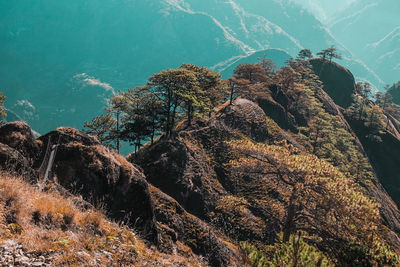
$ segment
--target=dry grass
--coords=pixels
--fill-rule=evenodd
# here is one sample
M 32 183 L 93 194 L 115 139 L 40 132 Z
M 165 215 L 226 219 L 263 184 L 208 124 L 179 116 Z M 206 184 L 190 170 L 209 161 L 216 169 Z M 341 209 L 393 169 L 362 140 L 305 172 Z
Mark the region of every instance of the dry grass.
M 128 170 L 132 169 L 132 164 L 128 162 L 126 158 L 121 155 L 117 153 L 112 154 L 117 161 L 123 168 Z
M 69 127 L 60 127 L 55 130 L 59 131 L 72 135 L 70 136 L 75 136 L 79 134 L 80 134 L 80 130 L 79 132 L 77 129 Z
M 165 266 L 172 265 L 173 262 L 181 262 L 190 260 L 178 255 L 166 255 L 150 249 L 128 228 L 109 221 L 99 210 L 81 210 L 69 199 L 63 197 L 57 192 L 51 189 L 45 193 L 41 191 L 19 178 L 0 173 L 0 243 L 5 240 L 12 239 L 22 244 L 22 246 L 30 252 L 39 255 L 51 255 L 54 265 L 75 266 L 152 266 L 151 261 L 155 264 L 161 262 Z

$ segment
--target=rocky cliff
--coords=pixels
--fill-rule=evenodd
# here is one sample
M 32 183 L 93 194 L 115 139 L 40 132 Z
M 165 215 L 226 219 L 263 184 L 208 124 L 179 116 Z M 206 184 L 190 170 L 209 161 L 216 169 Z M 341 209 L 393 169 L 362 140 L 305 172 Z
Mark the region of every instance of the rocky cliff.
M 397 160 L 399 141 L 395 134 L 396 122 L 392 119 L 391 128 L 379 134 L 381 142 L 366 137 L 370 131 L 364 122 L 358 122 L 350 118 L 344 108 L 351 105 L 351 95 L 354 90 L 354 78 L 348 70 L 334 63 L 310 60 L 324 86 L 304 80 L 285 88 L 279 81 L 258 85 L 260 92 L 249 99 L 239 97 L 218 107 L 210 117 L 196 118 L 189 127 L 184 122 L 167 138 L 163 137 L 125 158 L 100 143 L 97 138 L 72 128 L 60 128 L 36 139 L 26 122 L 7 123 L 0 128 L 0 165 L 3 170 L 0 181 L 0 214 L 3 219 L 0 229 L 1 236 L 11 240 L 4 243 L 19 248 L 19 256 L 30 255 L 33 262 L 39 260 L 31 255 L 38 253 L 52 264 L 89 264 L 101 266 L 105 262 L 89 261 L 99 257 L 107 259 L 107 264 L 133 265 L 212 266 L 246 266 L 269 258 L 267 266 L 276 258 L 281 265 L 285 256 L 292 257 L 289 251 L 301 242 L 305 258 L 327 265 L 350 266 L 356 261 L 380 265 L 396 265 L 397 253 L 400 249 L 400 213 L 398 209 Z M 35 249 L 32 245 L 32 236 L 40 232 L 35 240 L 47 245 Z M 110 219 L 117 221 L 124 225 L 115 225 Z M 129 256 L 121 257 L 119 250 Z

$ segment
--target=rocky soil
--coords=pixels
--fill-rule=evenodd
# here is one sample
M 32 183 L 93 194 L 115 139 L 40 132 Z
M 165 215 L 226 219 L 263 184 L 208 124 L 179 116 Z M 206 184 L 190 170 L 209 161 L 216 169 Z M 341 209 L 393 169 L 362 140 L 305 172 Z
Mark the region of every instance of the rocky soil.
M 6 267 L 39 267 L 52 266 L 53 256 L 47 255 L 35 255 L 26 251 L 20 244 L 13 240 L 7 240 L 0 243 L 0 265 Z

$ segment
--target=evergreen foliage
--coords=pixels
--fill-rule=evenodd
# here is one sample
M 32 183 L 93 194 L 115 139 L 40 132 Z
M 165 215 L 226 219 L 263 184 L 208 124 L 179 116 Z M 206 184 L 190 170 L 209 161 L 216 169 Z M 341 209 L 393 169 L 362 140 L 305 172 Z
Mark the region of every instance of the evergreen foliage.
M 88 129 L 86 129 L 86 133 L 93 135 L 97 137 L 101 143 L 105 144 L 109 144 L 113 139 L 111 135 L 110 136 L 111 129 L 113 129 L 116 124 L 115 120 L 111 114 L 106 114 L 94 118 L 89 122 L 85 122 L 84 127 Z
M 298 54 L 297 59 L 301 60 L 305 60 L 309 59 L 313 57 L 313 55 L 311 51 L 312 50 L 306 49 L 302 49 Z
M 290 235 L 300 230 L 317 235 L 321 238 L 320 244 L 332 244 L 334 240 L 339 240 L 352 238 L 356 240 L 363 240 L 375 227 L 379 213 L 375 202 L 363 195 L 362 191 L 354 181 L 332 165 L 324 160 L 319 159 L 314 155 L 300 151 L 290 145 L 266 145 L 252 142 L 248 140 L 231 141 L 231 147 L 237 158 L 231 162 L 233 170 L 239 176 L 248 173 L 257 173 L 262 177 L 270 177 L 272 189 L 278 191 L 286 204 L 273 205 L 277 210 L 273 213 L 285 216 L 280 219 L 284 242 L 288 241 Z M 276 180 L 276 184 L 271 181 Z
M 317 53 L 317 55 L 319 55 L 324 60 L 328 58 L 330 62 L 331 62 L 333 58 L 340 59 L 342 59 L 341 55 L 338 53 L 336 48 L 332 47 L 325 49 Z
M 353 104 L 346 110 L 346 114 L 353 120 L 363 123 L 366 128 L 368 129 L 367 138 L 378 143 L 382 142 L 381 135 L 388 130 L 391 119 L 398 119 L 399 110 L 399 106 L 393 103 L 388 87 L 385 88 L 385 92 L 381 93 L 381 92 L 376 93 L 374 103 L 371 99 L 371 92 L 372 94 L 371 86 L 367 83 L 361 82 L 357 83 L 356 90 L 353 96 Z
M 109 107 L 106 108 L 107 115 L 96 118 L 90 123 L 85 123 L 85 127 L 89 128 L 88 133 L 98 135 L 100 141 L 105 143 L 113 141 L 118 150 L 120 140 L 126 141 L 133 145 L 136 151 L 142 146 L 143 142 L 150 140 L 152 144 L 155 137 L 161 135 L 171 137 L 177 124 L 184 114 L 186 115 L 187 128 L 191 125 L 193 118 L 207 114 L 210 116 L 213 109 L 216 106 L 226 97 L 228 88 L 226 83 L 219 74 L 204 67 L 197 66 L 192 64 L 184 64 L 179 68 L 162 71 L 151 76 L 147 84 L 119 93 L 111 98 L 109 102 Z M 109 122 L 110 118 L 114 120 L 114 123 Z

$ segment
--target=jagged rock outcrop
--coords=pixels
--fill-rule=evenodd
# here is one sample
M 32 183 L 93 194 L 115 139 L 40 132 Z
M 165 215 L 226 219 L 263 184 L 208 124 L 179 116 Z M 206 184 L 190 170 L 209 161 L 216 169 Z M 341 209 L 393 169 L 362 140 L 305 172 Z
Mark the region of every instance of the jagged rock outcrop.
M 230 137 L 233 133 L 238 132 L 251 139 L 262 142 L 267 140 L 269 131 L 266 120 L 266 115 L 258 105 L 246 99 L 238 99 L 231 105 L 227 106 L 221 114 L 207 122 L 203 127 L 199 127 L 199 123 L 188 130 L 179 132 L 174 139 L 159 141 L 141 153 L 131 156 L 130 160 L 141 166 L 148 181 L 179 202 L 189 212 L 201 218 L 207 218 L 207 213 L 214 208 L 218 199 L 226 195 L 232 187 L 228 185 L 231 181 L 225 181 L 218 173 L 218 168 L 214 168 L 210 153 L 218 154 L 218 151 L 224 150 L 223 140 Z M 230 159 L 224 156 L 218 159 L 222 162 Z
M 175 203 L 173 214 L 180 214 L 186 211 L 212 226 L 222 229 L 222 232 L 229 233 L 228 241 L 232 237 L 242 240 L 251 240 L 255 242 L 265 243 L 272 242 L 279 230 L 278 222 L 267 215 L 263 208 L 253 204 L 247 204 L 241 208 L 241 212 L 237 215 L 231 202 L 241 198 L 236 196 L 236 194 L 250 193 L 254 188 L 242 186 L 244 181 L 236 179 L 230 164 L 235 152 L 229 146 L 229 141 L 236 138 L 249 139 L 255 142 L 264 143 L 285 140 L 297 147 L 302 148 L 292 137 L 279 128 L 276 124 L 270 125 L 264 112 L 257 104 L 245 99 L 238 99 L 208 120 L 200 120 L 193 123 L 192 127 L 178 132 L 170 139 L 162 139 L 137 153 L 130 156 L 129 160 L 140 166 L 144 170 L 147 180 L 156 187 L 155 193 L 160 195 L 159 190 L 169 196 L 168 205 L 172 205 L 171 201 Z M 156 203 L 156 216 L 163 219 L 156 219 L 174 230 L 175 235 L 181 220 L 187 221 L 187 218 L 179 218 L 180 215 L 174 216 L 167 216 L 168 212 L 164 208 L 160 209 Z M 247 179 L 251 180 L 248 184 L 254 185 L 260 181 L 257 175 L 249 173 Z M 162 203 L 167 200 L 163 197 L 158 197 L 154 202 Z M 265 221 L 269 222 L 268 229 Z M 180 232 L 179 236 L 186 235 Z M 269 234 L 265 234 L 268 230 Z
M 204 218 L 207 212 L 216 202 L 219 196 L 226 194 L 225 190 L 217 179 L 217 175 L 210 164 L 204 150 L 200 149 L 198 144 L 191 143 L 190 140 L 181 135 L 172 140 L 165 140 L 154 145 L 143 154 L 132 159 L 143 168 L 148 181 L 152 184 L 161 189 L 167 194 L 175 199 L 189 212 L 199 217 Z
M 37 180 L 38 176 L 37 172 L 32 167 L 33 162 L 39 153 L 39 144 L 35 139 L 29 126 L 24 122 L 13 122 L 0 126 L 0 169 L 18 175 L 22 176 L 33 181 Z
M 319 77 L 323 84 L 324 91 L 333 99 L 336 104 L 342 107 L 346 108 L 350 106 L 352 102 L 352 95 L 355 89 L 355 80 L 353 74 L 349 70 L 338 64 L 334 62 L 328 60 L 324 60 L 319 58 L 314 58 L 309 61 L 311 64 L 314 71 Z
M 27 123 L 23 122 L 10 122 L 0 127 L 0 143 L 6 144 L 10 147 L 16 149 L 20 153 L 28 160 L 32 163 L 38 155 L 40 150 L 39 145 L 36 141 L 31 129 Z
M 60 128 L 57 130 L 49 133 L 39 138 L 44 144 L 48 144 L 49 139 L 53 140 L 49 144 L 58 144 L 57 151 L 52 168 L 52 176 L 56 182 L 72 192 L 82 195 L 85 199 L 95 205 L 99 205 L 104 204 L 112 217 L 119 220 L 124 220 L 139 230 L 151 240 L 156 240 L 156 231 L 153 208 L 153 204 L 148 190 L 148 186 L 142 173 L 123 157 L 101 145 L 96 138 L 92 137 L 72 128 Z M 44 147 L 36 165 L 39 165 L 45 155 L 46 148 Z
M 262 142 L 267 140 L 268 134 L 268 130 L 267 125 L 265 119 L 266 116 L 262 109 L 255 103 L 246 99 L 240 98 L 234 101 L 234 105 L 229 105 L 224 111 L 218 118 L 218 120 L 229 126 L 231 129 L 238 130 L 245 135 L 250 138 L 257 142 Z
M 95 206 L 102 205 L 107 213 L 115 219 L 125 221 L 148 240 L 157 245 L 160 250 L 170 253 L 197 255 L 204 257 L 211 266 L 241 266 L 246 261 L 237 246 L 228 243 L 229 238 L 224 238 L 205 222 L 210 208 L 214 207 L 220 197 L 227 194 L 216 178 L 215 171 L 210 167 L 209 160 L 197 145 L 186 142 L 171 142 L 169 146 L 154 146 L 154 155 L 163 155 L 157 148 L 167 148 L 167 153 L 174 153 L 175 162 L 169 165 L 164 166 L 162 170 L 179 171 L 184 169 L 183 164 L 191 165 L 186 171 L 191 180 L 182 180 L 180 185 L 171 183 L 171 191 L 165 190 L 179 200 L 192 214 L 188 213 L 180 204 L 163 192 L 151 186 L 151 191 L 143 173 L 136 167 L 115 152 L 101 145 L 96 138 L 71 128 L 60 128 L 40 137 L 37 141 L 32 139 L 35 145 L 35 154 L 29 154 L 23 149 L 30 147 L 25 142 L 28 138 L 21 134 L 21 127 L 8 127 L 11 144 L 33 157 L 28 160 L 17 150 L 4 144 L 0 143 L 0 162 L 2 167 L 12 166 L 14 170 L 22 170 L 33 166 L 37 169 L 42 165 L 48 146 L 56 145 L 57 149 L 50 175 L 50 180 L 61 194 L 70 199 L 83 210 Z M 250 126 L 242 130 L 247 130 L 251 133 L 260 134 Z M 158 185 L 165 189 L 171 181 L 167 180 L 164 185 Z M 24 125 L 23 130 L 28 130 L 30 126 Z M 83 199 L 73 196 L 77 194 L 81 195 Z M 242 100 L 248 105 L 253 103 Z

